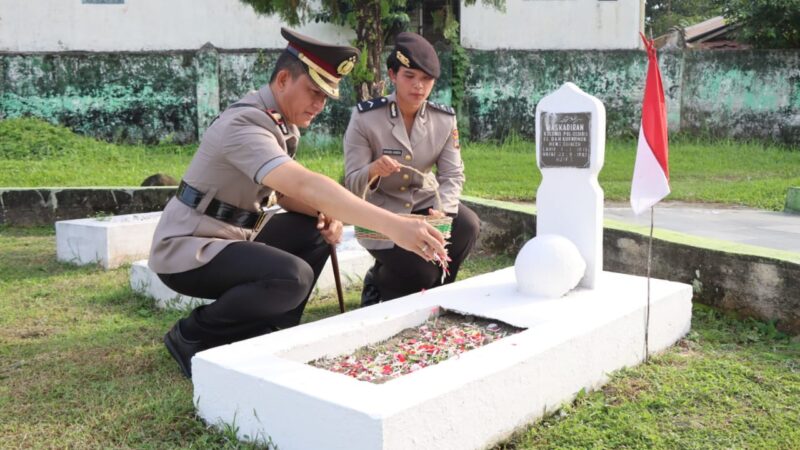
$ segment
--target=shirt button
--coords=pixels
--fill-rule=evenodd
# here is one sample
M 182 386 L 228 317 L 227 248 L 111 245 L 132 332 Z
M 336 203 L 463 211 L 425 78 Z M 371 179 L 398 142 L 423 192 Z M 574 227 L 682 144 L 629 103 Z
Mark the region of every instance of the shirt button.
M 399 188 L 401 192 L 404 191 L 408 190 L 407 189 L 407 187 L 406 186 L 402 186 Z
M 402 180 L 409 180 L 410 177 L 409 174 L 404 174 L 402 178 L 404 179 Z
M 409 154 L 406 154 L 404 158 L 406 161 L 410 161 L 412 158 L 413 157 Z
M 405 208 L 411 208 L 411 204 L 409 203 L 405 203 Z

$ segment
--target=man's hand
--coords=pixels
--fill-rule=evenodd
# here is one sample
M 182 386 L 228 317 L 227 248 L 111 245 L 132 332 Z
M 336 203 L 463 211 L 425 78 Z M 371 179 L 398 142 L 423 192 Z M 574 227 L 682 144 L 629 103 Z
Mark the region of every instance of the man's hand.
M 317 217 L 318 219 L 317 228 L 325 241 L 330 244 L 337 244 L 341 242 L 343 227 L 342 222 L 338 220 L 329 218 L 322 213 L 318 213 Z
M 380 177 L 385 177 L 395 173 L 400 172 L 401 168 L 400 164 L 397 161 L 386 155 L 384 155 L 372 162 L 369 167 L 369 178 L 371 179 L 377 176 Z

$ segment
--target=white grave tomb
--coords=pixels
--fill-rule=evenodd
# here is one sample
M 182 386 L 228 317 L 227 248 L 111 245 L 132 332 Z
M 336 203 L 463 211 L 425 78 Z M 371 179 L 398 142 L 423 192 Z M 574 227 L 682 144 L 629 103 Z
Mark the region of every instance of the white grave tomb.
M 551 235 L 565 229 L 590 267 L 594 278 L 559 298 L 528 294 L 518 289 L 515 268 L 509 268 L 307 324 L 198 353 L 192 360 L 194 399 L 199 414 L 207 423 L 233 425 L 241 439 L 271 442 L 283 450 L 304 449 L 427 449 L 480 449 L 492 446 L 573 398 L 580 390 L 599 388 L 614 370 L 638 364 L 645 359 L 645 312 L 648 288 L 645 278 L 602 271 L 602 255 L 595 246 L 602 242 L 602 194 L 592 184 L 602 163 L 602 141 L 592 139 L 586 166 L 561 169 L 546 176 L 555 183 L 539 191 L 539 225 L 543 222 Z M 362 347 L 385 341 L 406 329 L 420 325 L 443 309 L 510 324 L 524 331 L 378 385 L 308 364 L 320 358 L 350 354 Z M 650 292 L 649 353 L 665 349 L 686 334 L 690 328 L 692 289 L 690 285 L 651 279 Z M 577 116 L 600 139 L 605 125 L 601 109 L 575 86 L 569 83 L 536 110 L 566 114 L 590 114 Z M 562 169 L 577 187 L 556 180 Z M 573 103 L 573 109 L 558 106 L 560 96 Z M 597 230 L 574 223 L 593 223 Z
M 182 295 L 167 287 L 147 265 L 147 260 L 140 260 L 132 264 L 130 275 L 130 284 L 133 291 L 154 299 L 157 307 L 164 309 L 179 309 L 184 310 L 191 309 L 201 304 L 207 304 L 214 300 L 203 299 Z M 343 228 L 342 242 L 336 246 L 342 286 L 345 288 L 360 281 L 374 262 L 374 259 L 356 240 L 353 226 L 347 226 Z M 312 294 L 319 295 L 335 292 L 335 282 L 331 260 L 329 259 L 322 271 Z
M 105 269 L 112 269 L 145 257 L 149 254 L 154 231 L 162 212 L 145 213 L 60 221 L 55 223 L 57 260 L 79 265 L 98 264 Z

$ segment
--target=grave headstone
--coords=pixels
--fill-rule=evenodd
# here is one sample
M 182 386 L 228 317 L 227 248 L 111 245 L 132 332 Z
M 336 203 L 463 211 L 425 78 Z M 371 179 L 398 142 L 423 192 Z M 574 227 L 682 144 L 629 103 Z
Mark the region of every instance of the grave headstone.
M 537 235 L 554 234 L 563 236 L 575 244 L 586 264 L 586 270 L 579 286 L 594 288 L 602 270 L 603 254 L 603 192 L 598 182 L 598 175 L 604 163 L 605 139 L 605 108 L 598 99 L 584 92 L 573 83 L 567 82 L 557 90 L 541 100 L 536 107 L 536 148 L 537 162 L 542 174 L 542 181 L 536 194 L 537 222 Z

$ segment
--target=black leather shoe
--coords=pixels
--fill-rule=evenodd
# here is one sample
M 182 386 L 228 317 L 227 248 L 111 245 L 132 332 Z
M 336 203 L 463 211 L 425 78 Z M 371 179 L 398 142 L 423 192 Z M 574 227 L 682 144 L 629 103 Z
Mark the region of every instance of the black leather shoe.
M 364 279 L 361 297 L 361 307 L 370 306 L 381 302 L 381 297 L 380 292 L 374 282 L 375 271 L 377 267 L 377 263 L 368 270 L 364 278 Z
M 175 324 L 164 337 L 164 343 L 169 352 L 178 364 L 184 376 L 191 379 L 191 358 L 198 352 L 206 349 L 207 347 L 203 345 L 201 341 L 191 341 L 184 338 L 180 330 L 180 320 Z

